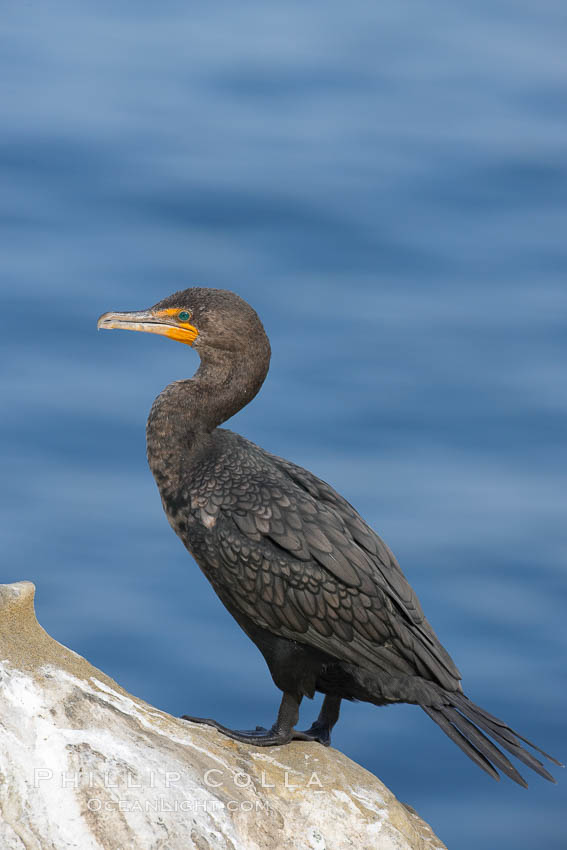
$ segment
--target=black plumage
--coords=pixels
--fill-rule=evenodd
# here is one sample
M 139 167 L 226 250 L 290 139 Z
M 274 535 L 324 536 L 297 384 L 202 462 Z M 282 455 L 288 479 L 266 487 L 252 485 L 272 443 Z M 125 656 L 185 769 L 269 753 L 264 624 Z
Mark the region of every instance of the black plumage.
M 312 473 L 268 452 L 235 433 L 217 427 L 254 398 L 267 375 L 271 347 L 258 316 L 248 304 L 231 292 L 195 287 L 168 297 L 149 310 L 136 313 L 107 313 L 99 319 L 99 327 L 118 327 L 159 333 L 194 346 L 202 361 L 193 379 L 171 383 L 155 400 L 147 424 L 148 461 L 158 486 L 168 520 L 198 564 L 229 611 L 263 654 L 276 685 L 284 692 L 278 718 L 271 730 L 235 731 L 210 720 L 184 717 L 212 725 L 228 736 L 260 745 L 281 744 L 293 739 L 330 741 L 330 731 L 338 718 L 341 699 L 362 700 L 381 705 L 404 702 L 417 704 L 483 769 L 498 779 L 497 767 L 521 785 L 526 783 L 510 762 L 484 733 L 547 779 L 554 780 L 538 759 L 521 746 L 522 737 L 466 698 L 462 691 L 459 670 L 439 641 L 391 551 L 348 502 Z M 319 718 L 305 733 L 294 729 L 302 697 L 312 697 L 317 690 L 326 695 Z

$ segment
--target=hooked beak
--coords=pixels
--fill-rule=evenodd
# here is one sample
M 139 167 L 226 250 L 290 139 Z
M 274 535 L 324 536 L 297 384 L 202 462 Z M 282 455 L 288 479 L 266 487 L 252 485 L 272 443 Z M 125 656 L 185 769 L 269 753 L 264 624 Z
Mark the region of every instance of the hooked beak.
M 97 329 L 124 329 L 163 335 L 171 339 L 191 345 L 193 344 L 199 333 L 197 328 L 185 321 L 181 321 L 177 318 L 179 309 L 149 310 L 132 312 L 107 312 L 100 316 L 97 323 Z

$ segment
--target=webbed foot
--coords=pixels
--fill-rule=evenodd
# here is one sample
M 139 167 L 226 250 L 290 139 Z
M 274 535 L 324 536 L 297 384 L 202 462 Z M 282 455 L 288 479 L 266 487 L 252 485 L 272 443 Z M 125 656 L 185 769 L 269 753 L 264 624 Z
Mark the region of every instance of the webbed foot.
M 331 729 L 339 717 L 340 698 L 326 696 L 318 718 L 309 729 L 301 731 L 294 728 L 298 719 L 299 709 L 301 698 L 289 693 L 284 693 L 276 722 L 270 729 L 258 725 L 254 730 L 233 730 L 223 725 L 211 718 L 201 718 L 183 714 L 182 719 L 195 723 L 210 726 L 231 739 L 260 746 L 273 746 L 282 745 L 294 740 L 317 742 L 325 746 L 330 746 L 331 740 Z
M 317 720 L 312 725 L 310 728 L 298 734 L 300 734 L 305 736 L 304 740 L 311 740 L 316 741 L 324 746 L 330 746 L 331 742 L 331 730 L 330 726 Z
M 275 726 L 270 729 L 260 726 L 256 726 L 255 730 L 234 730 L 229 728 L 210 718 L 201 718 L 187 715 L 183 715 L 181 719 L 187 720 L 191 722 L 210 726 L 216 729 L 224 735 L 232 739 L 247 743 L 252 743 L 258 746 L 272 746 L 285 744 L 294 738 L 295 734 L 294 730 L 288 730 L 284 728 L 279 729 Z
M 296 694 L 284 693 L 276 721 L 270 730 L 258 725 L 254 730 L 233 730 L 210 718 L 201 718 L 183 714 L 182 718 L 191 722 L 207 725 L 216 729 L 224 735 L 238 741 L 255 744 L 257 746 L 275 746 L 285 744 L 293 740 L 312 741 L 320 740 L 315 735 L 311 734 L 309 730 L 305 732 L 295 730 L 294 726 L 298 719 L 300 699 Z
M 304 732 L 308 739 L 317 741 L 325 746 L 331 746 L 331 730 L 338 720 L 340 711 L 341 697 L 327 695 L 324 700 L 322 706 L 319 716 L 309 729 Z

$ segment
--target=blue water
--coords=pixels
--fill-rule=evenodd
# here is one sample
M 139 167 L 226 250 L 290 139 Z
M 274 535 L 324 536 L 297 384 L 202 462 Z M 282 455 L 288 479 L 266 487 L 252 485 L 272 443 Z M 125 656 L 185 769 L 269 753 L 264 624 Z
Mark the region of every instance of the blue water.
M 272 722 L 279 699 L 260 655 L 229 617 L 170 529 L 145 460 L 144 422 L 153 398 L 167 382 L 193 373 L 197 354 L 152 336 L 95 333 L 96 317 L 108 309 L 144 309 L 175 289 L 198 284 L 234 289 L 258 309 L 273 343 L 272 369 L 261 395 L 230 424 L 254 441 L 315 471 L 351 500 L 392 546 L 440 636 L 463 671 L 469 695 L 562 759 L 567 758 L 565 665 L 567 345 L 567 117 L 564 7 L 558 2 L 309 3 L 53 2 L 4 2 L 0 40 L 0 206 L 2 249 L 1 349 L 2 581 L 30 579 L 36 583 L 38 618 L 55 638 L 79 651 L 133 692 L 167 711 L 216 717 L 233 726 Z M 531 775 L 529 791 L 485 777 L 417 708 L 348 705 L 335 734 L 335 745 L 379 775 L 399 797 L 416 808 L 452 850 L 565 848 L 566 777 L 555 787 Z M 306 703 L 303 714 L 307 724 L 318 708 Z

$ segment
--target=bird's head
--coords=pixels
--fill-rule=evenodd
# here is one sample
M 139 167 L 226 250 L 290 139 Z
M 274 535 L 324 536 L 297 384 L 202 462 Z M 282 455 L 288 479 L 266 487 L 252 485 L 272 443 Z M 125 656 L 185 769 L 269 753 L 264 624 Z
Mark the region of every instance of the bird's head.
M 189 345 L 201 352 L 212 349 L 236 352 L 241 352 L 250 347 L 254 340 L 260 337 L 267 341 L 262 325 L 255 311 L 241 298 L 230 291 L 204 288 L 191 288 L 172 294 L 147 310 L 131 312 L 107 312 L 99 317 L 97 327 L 101 329 L 125 329 L 158 334 Z

